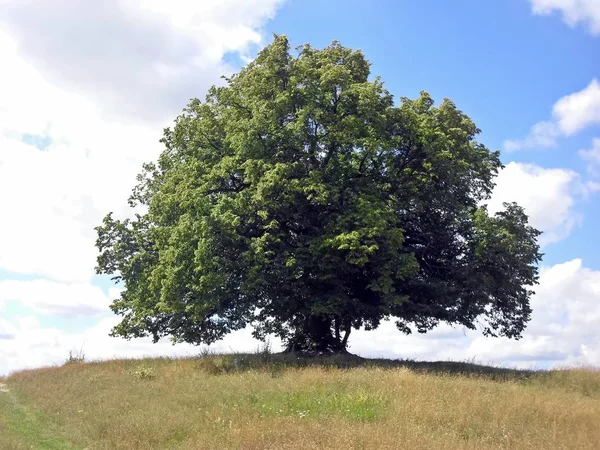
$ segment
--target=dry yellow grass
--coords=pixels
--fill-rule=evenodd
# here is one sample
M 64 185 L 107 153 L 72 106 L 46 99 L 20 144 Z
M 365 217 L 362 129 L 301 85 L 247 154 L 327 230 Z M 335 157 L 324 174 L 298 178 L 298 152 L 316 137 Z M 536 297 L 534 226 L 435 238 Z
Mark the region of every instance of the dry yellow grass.
M 501 370 L 465 364 L 428 364 L 363 361 L 353 358 L 309 361 L 274 355 L 231 355 L 178 360 L 121 360 L 93 363 L 71 363 L 62 367 L 20 372 L 2 381 L 11 392 L 0 393 L 0 449 L 28 448 L 53 449 L 67 448 L 108 449 L 488 449 L 600 449 L 600 372 L 585 369 L 532 373 Z

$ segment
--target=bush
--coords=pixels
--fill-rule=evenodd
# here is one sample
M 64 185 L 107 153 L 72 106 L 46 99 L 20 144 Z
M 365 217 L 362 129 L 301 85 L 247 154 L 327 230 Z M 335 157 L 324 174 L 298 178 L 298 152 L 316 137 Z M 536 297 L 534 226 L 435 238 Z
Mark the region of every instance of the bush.
M 156 378 L 156 374 L 153 368 L 146 366 L 139 366 L 133 371 L 128 373 L 131 375 L 142 381 L 147 381 L 152 380 Z
M 84 362 L 85 360 L 85 354 L 82 347 L 76 354 L 74 351 L 69 351 L 69 353 L 66 362 L 65 360 L 65 364 L 80 363 Z

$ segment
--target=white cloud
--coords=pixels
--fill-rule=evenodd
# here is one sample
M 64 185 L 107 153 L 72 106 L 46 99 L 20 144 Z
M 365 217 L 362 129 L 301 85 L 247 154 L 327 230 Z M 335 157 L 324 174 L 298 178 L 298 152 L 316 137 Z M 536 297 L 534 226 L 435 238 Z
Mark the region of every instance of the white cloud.
M 496 363 L 517 367 L 536 367 L 574 365 L 600 366 L 600 336 L 597 325 L 600 321 L 600 271 L 585 268 L 580 258 L 541 269 L 540 282 L 532 299 L 532 319 L 525 331 L 522 339 L 517 341 L 504 338 L 487 338 L 476 331 L 468 331 L 443 325 L 440 330 L 424 335 L 415 334 L 407 336 L 401 335 L 390 321 L 374 332 L 357 331 L 351 338 L 351 350 L 365 356 L 373 355 L 385 357 L 414 358 L 425 360 L 439 360 L 450 359 L 463 361 L 472 359 L 484 363 Z
M 489 213 L 494 213 L 502 209 L 502 203 L 515 201 L 524 208 L 529 217 L 530 224 L 544 232 L 540 239 L 541 245 L 546 245 L 565 238 L 580 219 L 574 208 L 576 197 L 582 194 L 583 190 L 578 174 L 572 171 L 563 169 L 547 169 L 531 164 L 510 162 L 498 175 L 492 197 L 488 204 Z
M 109 331 L 118 321 L 118 317 L 111 317 L 100 320 L 95 326 L 81 333 L 70 333 L 54 328 L 42 328 L 28 317 L 20 320 L 18 324 L 14 325 L 0 319 L 0 339 L 2 339 L 3 329 L 7 330 L 8 337 L 0 342 L 0 376 L 19 370 L 63 363 L 70 352 L 77 353 L 82 350 L 87 360 L 99 360 L 120 358 L 196 356 L 207 346 L 200 347 L 187 344 L 173 344 L 168 340 L 162 340 L 154 345 L 149 338 L 127 340 L 108 336 Z M 245 329 L 232 333 L 208 349 L 218 352 L 254 352 L 263 344 L 254 340 L 249 329 Z M 279 340 L 273 340 L 273 349 L 278 352 L 281 348 Z
M 109 297 L 105 295 L 101 288 L 86 283 L 66 284 L 41 279 L 28 281 L 0 280 L 0 311 L 4 302 L 14 301 L 25 307 L 42 314 L 56 316 L 73 317 L 81 315 L 99 314 L 107 312 L 110 301 Z
M 507 140 L 504 144 L 505 150 L 510 151 L 531 148 L 546 148 L 555 146 L 557 138 L 564 136 L 571 136 L 589 127 L 600 124 L 600 84 L 597 79 L 593 79 L 587 87 L 582 90 L 560 98 L 554 105 L 552 111 L 552 120 L 539 122 L 533 125 L 528 136 L 521 140 Z
M 586 26 L 590 33 L 596 35 L 600 35 L 600 2 L 597 0 L 531 0 L 533 14 L 544 15 L 549 15 L 558 12 L 561 14 L 563 21 L 571 27 L 574 27 L 579 24 Z
M 0 341 L 12 339 L 14 339 L 15 335 L 16 328 L 10 323 L 7 320 L 0 318 Z
M 44 78 L 62 89 L 82 94 L 100 105 L 104 118 L 157 120 L 160 126 L 183 107 L 191 97 L 200 96 L 228 69 L 222 59 L 226 52 L 246 52 L 261 41 L 261 27 L 265 21 L 273 16 L 281 0 L 172 1 L 141 0 L 137 1 L 107 0 L 92 2 L 85 0 L 59 0 L 40 2 L 33 0 L 5 0 L 0 11 L 0 23 L 15 39 L 21 56 L 36 67 Z
M 595 181 L 588 181 L 585 185 L 586 192 L 591 193 L 600 191 L 600 183 L 599 183 Z
M 588 163 L 588 170 L 591 174 L 596 176 L 600 175 L 600 138 L 594 138 L 592 143 L 592 147 L 589 149 L 579 151 L 579 154 L 582 159 Z M 593 185 L 598 184 L 593 182 L 592 182 Z
M 93 274 L 96 252 L 94 246 L 95 234 L 93 227 L 99 224 L 103 215 L 109 211 L 124 212 L 128 194 L 143 161 L 154 159 L 159 153 L 159 132 L 143 126 L 127 126 L 102 121 L 95 106 L 83 98 L 56 90 L 37 75 L 33 69 L 8 52 L 6 36 L 0 35 L 0 50 L 9 69 L 0 72 L 0 209 L 4 218 L 0 223 L 0 267 L 13 272 L 35 274 L 63 281 L 88 281 Z M 52 143 L 43 151 L 22 142 L 23 134 L 47 135 Z
M 556 102 L 553 108 L 553 117 L 557 123 L 560 130 L 565 136 L 570 136 L 590 126 L 600 124 L 600 84 L 597 79 L 593 79 L 589 85 L 584 89 L 578 92 L 563 97 Z
M 502 359 L 511 359 L 520 358 L 528 360 L 534 360 L 543 358 L 565 364 L 575 364 L 600 365 L 599 357 L 588 349 L 600 347 L 600 335 L 597 328 L 600 318 L 600 271 L 595 271 L 584 267 L 580 258 L 542 269 L 537 293 L 532 301 L 533 316 L 522 343 L 505 339 L 498 339 L 485 343 L 481 337 L 473 343 L 478 347 L 470 346 L 482 357 L 493 357 L 497 355 Z
M 494 363 L 523 368 L 582 364 L 600 366 L 600 335 L 596 326 L 600 321 L 600 271 L 584 267 L 580 258 L 541 269 L 540 282 L 532 299 L 533 317 L 520 341 L 503 338 L 485 338 L 478 332 L 442 325 L 425 335 L 415 334 L 407 336 L 399 332 L 392 322 L 384 322 L 377 331 L 354 331 L 351 336 L 349 350 L 362 356 L 425 360 L 474 360 L 483 363 Z M 93 327 L 81 333 L 70 333 L 54 328 L 41 328 L 35 318 L 25 317 L 11 323 L 0 318 L 0 374 L 20 369 L 62 363 L 70 351 L 78 352 L 81 347 L 89 360 L 121 357 L 164 356 L 192 356 L 199 353 L 199 347 L 186 344 L 172 345 L 167 339 L 153 345 L 149 339 L 126 340 L 108 337 L 109 329 L 119 321 L 118 317 L 103 318 Z M 252 338 L 250 328 L 233 333 L 211 347 L 214 351 L 253 352 L 261 344 Z M 274 339 L 273 351 L 281 350 L 281 341 Z
M 0 268 L 11 272 L 31 274 L 67 283 L 86 283 L 92 278 L 96 255 L 94 229 L 106 213 L 112 211 L 121 216 L 128 213 L 126 201 L 142 163 L 156 159 L 161 149 L 159 142 L 165 118 L 173 119 L 191 97 L 200 96 L 229 69 L 223 61 L 225 52 L 246 52 L 261 39 L 262 24 L 273 15 L 281 0 L 169 2 L 150 1 L 128 2 L 113 0 L 102 2 L 67 0 L 40 3 L 32 0 L 3 0 L 0 14 L 0 57 L 0 195 Z M 44 141 L 47 146 L 43 151 L 25 141 Z
M 547 148 L 556 146 L 556 139 L 560 134 L 556 126 L 556 124 L 550 121 L 537 122 L 531 129 L 530 133 L 524 140 L 505 140 L 504 147 L 507 152 L 530 148 Z
M 26 316 L 24 317 L 20 317 L 17 322 L 20 329 L 25 331 L 34 330 L 40 327 L 40 323 L 39 319 L 35 316 Z

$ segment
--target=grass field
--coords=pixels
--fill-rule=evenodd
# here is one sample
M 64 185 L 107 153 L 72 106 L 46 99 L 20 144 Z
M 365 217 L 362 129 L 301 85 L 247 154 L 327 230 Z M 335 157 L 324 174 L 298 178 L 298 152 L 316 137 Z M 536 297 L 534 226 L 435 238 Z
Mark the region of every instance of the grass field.
M 582 369 L 541 372 L 518 371 L 459 363 L 422 363 L 363 359 L 351 357 L 301 359 L 285 355 L 258 354 L 254 355 L 217 355 L 188 359 L 118 360 L 92 363 L 74 362 L 57 367 L 21 372 L 0 380 L 0 449 L 396 449 L 600 449 L 600 371 Z

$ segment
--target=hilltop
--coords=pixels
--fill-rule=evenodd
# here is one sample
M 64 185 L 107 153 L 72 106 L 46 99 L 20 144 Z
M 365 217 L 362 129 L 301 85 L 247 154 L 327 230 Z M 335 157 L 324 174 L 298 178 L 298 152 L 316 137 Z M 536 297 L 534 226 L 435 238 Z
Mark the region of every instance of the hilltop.
M 581 369 L 536 372 L 513 370 L 462 363 L 372 360 L 349 356 L 307 358 L 266 354 L 250 355 L 210 355 L 186 359 L 115 360 L 99 362 L 71 362 L 62 366 L 19 372 L 0 380 L 0 449 L 31 449 L 399 449 L 481 449 L 600 448 L 600 371 Z

